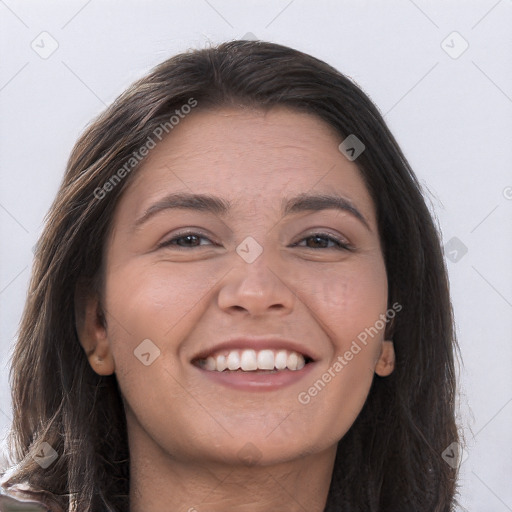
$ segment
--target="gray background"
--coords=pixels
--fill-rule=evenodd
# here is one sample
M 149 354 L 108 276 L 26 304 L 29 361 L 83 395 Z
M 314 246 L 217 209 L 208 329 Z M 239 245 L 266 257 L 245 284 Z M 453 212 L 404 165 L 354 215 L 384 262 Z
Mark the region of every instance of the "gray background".
M 0 430 L 8 428 L 11 412 L 8 376 L 8 362 L 25 299 L 32 261 L 32 249 L 40 233 L 44 217 L 60 183 L 69 151 L 86 124 L 138 77 L 169 56 L 182 51 L 245 36 L 249 31 L 259 38 L 288 45 L 323 59 L 356 81 L 377 105 L 425 188 L 428 203 L 437 219 L 442 233 L 464 366 L 460 368 L 460 415 L 468 446 L 460 477 L 462 510 L 503 512 L 512 510 L 512 340 L 512 171 L 512 0 L 450 1 L 275 1 L 193 0 L 186 4 L 173 1 L 72 1 L 0 0 L 0 173 Z

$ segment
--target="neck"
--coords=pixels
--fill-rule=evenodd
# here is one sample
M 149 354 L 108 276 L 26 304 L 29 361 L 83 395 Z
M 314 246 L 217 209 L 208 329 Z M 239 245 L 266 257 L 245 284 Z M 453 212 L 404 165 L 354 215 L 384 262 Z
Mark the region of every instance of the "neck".
M 149 437 L 130 435 L 130 512 L 158 512 L 164 510 L 172 510 L 178 512 L 224 512 L 231 509 L 240 512 L 267 512 L 273 510 L 292 512 L 323 512 L 326 504 L 336 453 L 336 444 L 323 452 L 306 455 L 287 462 L 258 464 L 250 465 L 212 460 L 195 461 L 178 459 L 166 453 Z

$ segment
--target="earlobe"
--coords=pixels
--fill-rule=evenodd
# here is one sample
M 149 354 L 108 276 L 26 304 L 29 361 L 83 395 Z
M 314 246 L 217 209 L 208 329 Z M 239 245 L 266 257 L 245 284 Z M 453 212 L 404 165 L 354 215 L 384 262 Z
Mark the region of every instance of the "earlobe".
M 381 353 L 375 367 L 375 373 L 382 377 L 389 376 L 393 372 L 395 365 L 395 355 L 393 341 L 391 340 L 386 340 L 382 342 L 381 349 Z
M 115 371 L 115 366 L 107 334 L 107 330 L 103 315 L 102 309 L 97 295 L 90 290 L 90 288 L 83 283 L 78 283 L 75 294 L 75 308 L 76 328 L 79 341 L 85 352 L 92 369 L 99 375 L 112 375 Z

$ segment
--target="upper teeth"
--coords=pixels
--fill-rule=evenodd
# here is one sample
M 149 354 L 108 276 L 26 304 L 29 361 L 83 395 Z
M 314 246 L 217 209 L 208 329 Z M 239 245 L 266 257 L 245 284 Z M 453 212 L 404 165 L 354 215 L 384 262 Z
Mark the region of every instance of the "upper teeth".
M 232 371 L 240 369 L 244 371 L 269 370 L 282 370 L 286 369 L 294 371 L 303 368 L 305 364 L 304 356 L 294 351 L 282 350 L 275 351 L 267 349 L 258 351 L 250 349 L 244 350 L 232 350 L 202 359 L 197 363 L 203 368 L 210 371 L 223 371 L 227 369 Z

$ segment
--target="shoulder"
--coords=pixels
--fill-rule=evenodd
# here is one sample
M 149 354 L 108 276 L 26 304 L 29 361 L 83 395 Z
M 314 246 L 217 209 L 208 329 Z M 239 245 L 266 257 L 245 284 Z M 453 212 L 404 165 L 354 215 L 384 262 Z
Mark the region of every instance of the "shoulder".
M 25 484 L 20 484 L 7 487 L 5 483 L 6 472 L 0 473 L 0 512 L 64 512 L 60 509 L 53 508 L 43 501 L 34 497 L 29 486 Z
M 9 486 L 6 483 L 16 469 L 16 465 L 13 465 L 8 455 L 4 438 L 0 443 L 0 512 L 64 512 L 61 510 L 56 510 L 43 502 L 44 497 L 40 500 L 32 495 L 30 486 L 26 484 L 20 484 Z
M 8 492 L 4 489 L 0 487 L 0 512 L 53 512 L 42 504 L 41 502 L 25 499 L 18 495 L 14 498 L 14 493 Z

